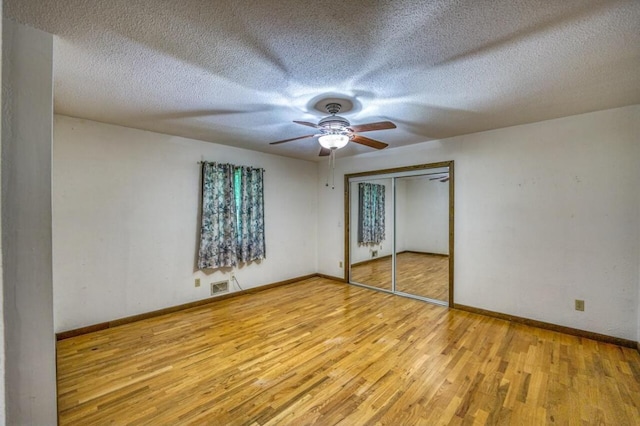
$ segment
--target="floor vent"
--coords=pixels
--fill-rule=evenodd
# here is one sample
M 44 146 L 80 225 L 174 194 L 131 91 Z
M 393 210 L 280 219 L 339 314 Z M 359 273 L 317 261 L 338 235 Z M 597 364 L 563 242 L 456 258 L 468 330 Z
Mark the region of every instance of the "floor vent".
M 225 280 L 226 281 L 212 282 L 211 285 L 211 295 L 227 292 L 229 287 L 229 282 Z

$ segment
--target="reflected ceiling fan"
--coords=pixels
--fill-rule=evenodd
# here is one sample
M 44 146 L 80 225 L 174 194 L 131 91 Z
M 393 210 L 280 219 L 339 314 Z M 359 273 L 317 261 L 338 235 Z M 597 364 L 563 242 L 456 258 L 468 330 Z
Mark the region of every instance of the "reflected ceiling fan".
M 440 182 L 448 182 L 450 179 L 448 173 L 446 174 L 435 177 L 432 177 L 429 179 L 430 181 L 437 180 Z
M 275 145 L 302 139 L 317 137 L 319 142 L 322 147 L 319 154 L 321 156 L 329 156 L 331 152 L 344 147 L 350 141 L 376 149 L 382 149 L 387 148 L 388 144 L 359 135 L 358 133 L 372 131 L 391 129 L 396 128 L 395 124 L 389 121 L 377 122 L 359 125 L 353 125 L 345 118 L 336 114 L 339 112 L 342 106 L 340 103 L 328 103 L 325 108 L 330 115 L 321 119 L 318 124 L 302 121 L 294 121 L 295 123 L 318 129 L 318 133 L 278 141 L 269 143 Z

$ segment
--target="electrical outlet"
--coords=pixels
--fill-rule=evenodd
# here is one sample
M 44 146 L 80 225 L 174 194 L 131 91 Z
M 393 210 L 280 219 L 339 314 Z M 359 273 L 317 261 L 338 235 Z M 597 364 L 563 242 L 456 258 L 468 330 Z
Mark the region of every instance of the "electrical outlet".
M 580 300 L 576 299 L 575 302 L 575 310 L 580 311 L 584 311 L 585 309 L 585 304 L 584 300 Z
M 195 278 L 195 287 L 200 287 L 201 283 L 201 282 L 200 278 Z
M 343 262 L 341 261 L 339 261 L 339 268 L 342 268 L 343 266 Z

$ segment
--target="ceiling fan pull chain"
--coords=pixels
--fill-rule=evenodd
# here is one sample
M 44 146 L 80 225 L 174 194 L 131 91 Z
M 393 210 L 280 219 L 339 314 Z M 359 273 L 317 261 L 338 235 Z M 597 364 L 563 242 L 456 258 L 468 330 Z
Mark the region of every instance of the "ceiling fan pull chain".
M 331 172 L 331 155 L 333 151 L 331 151 L 328 163 L 328 169 L 327 178 L 325 186 L 328 187 L 329 187 L 329 176 Z
M 330 155 L 331 166 L 332 178 L 332 189 L 335 189 L 335 161 L 336 149 L 332 149 Z

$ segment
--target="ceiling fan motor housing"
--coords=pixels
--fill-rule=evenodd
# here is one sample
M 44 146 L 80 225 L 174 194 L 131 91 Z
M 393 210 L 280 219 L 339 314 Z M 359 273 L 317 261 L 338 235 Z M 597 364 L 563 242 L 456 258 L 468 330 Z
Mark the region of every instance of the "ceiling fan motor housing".
M 342 106 L 338 103 L 330 103 L 326 105 L 327 113 L 328 111 L 331 115 L 323 118 L 319 121 L 318 125 L 321 129 L 324 134 L 348 134 L 349 130 L 350 122 L 345 118 L 341 116 L 336 115 L 340 110 Z
M 341 131 L 346 130 L 350 126 L 350 122 L 345 118 L 337 115 L 333 115 L 324 118 L 319 121 L 318 126 L 328 130 Z

